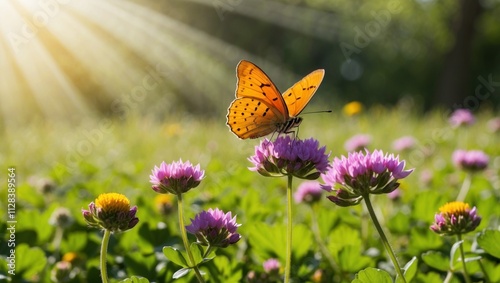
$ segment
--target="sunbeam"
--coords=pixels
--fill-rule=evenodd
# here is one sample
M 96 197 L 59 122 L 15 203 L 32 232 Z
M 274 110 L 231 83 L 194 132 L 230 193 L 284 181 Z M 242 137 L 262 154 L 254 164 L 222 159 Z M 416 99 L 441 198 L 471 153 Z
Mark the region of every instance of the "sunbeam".
M 101 113 L 123 117 L 132 112 L 149 113 L 148 109 L 160 109 L 165 112 L 178 111 L 190 111 L 200 113 L 225 113 L 225 109 L 234 96 L 236 78 L 234 68 L 240 59 L 249 59 L 260 65 L 272 76 L 279 73 L 276 85 L 298 79 L 296 75 L 256 56 L 240 48 L 145 5 L 132 1 L 107 1 L 89 0 L 65 1 L 61 0 L 29 1 L 4 0 L 0 2 L 0 96 L 1 124 L 5 128 L 14 127 L 36 120 L 79 122 L 86 117 Z M 244 11 L 250 11 L 252 6 L 243 5 Z M 285 17 L 285 21 L 291 21 L 291 17 Z
M 139 103 L 161 97 L 167 109 L 172 109 L 176 98 L 189 103 L 194 107 L 205 107 L 220 103 L 221 95 L 213 97 L 212 93 L 227 94 L 228 102 L 234 90 L 234 82 L 228 83 L 228 78 L 234 79 L 234 67 L 240 57 L 251 57 L 240 49 L 201 32 L 146 7 L 127 1 L 50 1 L 42 2 L 9 0 L 0 2 L 0 89 L 2 121 L 6 127 L 33 120 L 39 117 L 49 120 L 73 119 L 78 121 L 83 117 L 102 111 L 117 111 L 126 106 L 128 110 L 139 110 L 147 106 Z M 101 106 L 99 110 L 93 108 Z

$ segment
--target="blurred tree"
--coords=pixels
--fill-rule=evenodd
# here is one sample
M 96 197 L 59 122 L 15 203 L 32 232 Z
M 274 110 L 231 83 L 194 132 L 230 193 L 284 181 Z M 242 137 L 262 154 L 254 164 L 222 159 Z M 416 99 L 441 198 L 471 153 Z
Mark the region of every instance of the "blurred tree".
M 464 100 L 470 96 L 474 96 L 478 77 L 491 75 L 500 74 L 500 49 L 500 33 L 494 20 L 481 20 L 498 17 L 500 6 L 498 1 L 452 0 L 437 1 L 433 0 L 351 1 L 292 0 L 270 1 L 255 0 L 239 1 L 219 0 L 215 6 L 213 1 L 198 0 L 184 6 L 195 14 L 197 19 L 192 25 L 229 43 L 240 47 L 255 55 L 291 70 L 299 76 L 315 68 L 322 67 L 326 69 L 326 79 L 317 97 L 330 98 L 333 93 L 341 101 L 359 100 L 367 104 L 393 104 L 408 95 L 422 102 L 426 109 L 436 106 L 450 106 L 456 104 L 472 107 L 479 105 L 464 105 Z M 215 19 L 217 8 L 224 15 L 213 22 L 206 19 Z M 499 100 L 490 96 L 487 104 L 493 104 Z
M 438 103 L 451 106 L 450 104 L 465 100 L 469 93 L 467 85 L 471 83 L 471 70 L 472 46 L 476 33 L 476 24 L 478 19 L 483 11 L 480 1 L 474 0 L 459 0 L 460 8 L 456 16 L 452 30 L 454 42 L 452 47 L 446 55 L 446 57 L 438 85 L 436 94 Z M 469 105 L 457 104 L 467 106 Z

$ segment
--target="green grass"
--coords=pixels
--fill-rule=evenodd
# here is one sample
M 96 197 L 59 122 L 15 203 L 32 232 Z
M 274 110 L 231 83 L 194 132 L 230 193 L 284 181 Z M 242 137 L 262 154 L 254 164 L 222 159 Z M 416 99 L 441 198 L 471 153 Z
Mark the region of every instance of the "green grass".
M 285 196 L 286 178 L 266 178 L 246 169 L 252 164 L 247 160 L 260 140 L 238 140 L 225 126 L 225 117 L 200 119 L 186 115 L 171 117 L 162 121 L 146 118 L 130 117 L 126 120 L 89 119 L 78 125 L 36 123 L 23 128 L 9 129 L 0 141 L 0 163 L 7 179 L 7 168 L 14 166 L 17 174 L 16 239 L 17 253 L 40 254 L 36 258 L 49 264 L 38 266 L 26 263 L 26 258 L 17 257 L 17 280 L 48 282 L 55 261 L 59 261 L 64 253 L 76 252 L 81 260 L 78 275 L 72 282 L 95 282 L 98 278 L 98 261 L 101 232 L 87 228 L 80 211 L 101 193 L 116 192 L 126 195 L 138 209 L 139 224 L 128 232 L 112 236 L 109 249 L 108 274 L 113 280 L 134 275 L 146 277 L 151 281 L 168 282 L 177 268 L 166 260 L 161 252 L 163 246 L 180 244 L 176 214 L 162 215 L 155 209 L 154 198 L 158 195 L 150 188 L 149 177 L 152 168 L 163 161 L 188 160 L 205 170 L 206 177 L 199 186 L 185 194 L 186 222 L 201 210 L 215 207 L 236 213 L 242 239 L 237 245 L 218 251 L 218 257 L 205 268 L 219 268 L 219 278 L 210 282 L 239 282 L 251 271 L 262 273 L 262 262 L 272 257 L 278 258 L 284 266 Z M 421 260 L 424 253 L 434 251 L 446 258 L 455 239 L 435 235 L 428 228 L 440 206 L 456 198 L 465 174 L 452 166 L 451 155 L 456 148 L 483 150 L 491 157 L 488 171 L 474 175 L 472 186 L 466 201 L 477 208 L 483 220 L 477 231 L 487 228 L 498 229 L 499 173 L 500 135 L 489 131 L 486 124 L 493 114 L 481 113 L 475 125 L 467 128 L 451 129 L 441 111 L 418 116 L 407 108 L 389 109 L 378 107 L 369 110 L 356 117 L 346 117 L 338 113 L 306 115 L 299 131 L 299 138 L 315 137 L 332 152 L 331 158 L 345 154 L 344 141 L 360 132 L 374 137 L 369 148 L 393 152 L 391 145 L 393 140 L 405 135 L 412 135 L 420 142 L 415 149 L 399 154 L 414 172 L 401 183 L 402 198 L 394 201 L 381 194 L 372 198 L 376 210 L 402 265 L 417 256 L 419 271 L 413 282 L 442 282 L 446 273 Z M 361 206 L 341 208 L 323 198 L 317 215 L 321 237 L 335 261 L 335 271 L 321 254 L 311 231 L 311 209 L 304 204 L 294 205 L 294 239 L 292 277 L 298 282 L 311 282 L 314 271 L 323 270 L 323 282 L 350 282 L 358 271 L 367 267 L 379 267 L 394 274 L 373 226 L 364 216 Z M 59 252 L 53 244 L 55 228 L 47 223 L 53 211 L 60 206 L 69 208 L 76 222 L 65 231 Z M 50 178 L 57 184 L 55 191 L 45 195 L 39 192 L 33 183 L 36 178 Z M 492 282 L 499 279 L 498 258 L 486 255 L 483 261 Z M 476 278 L 484 278 L 477 262 L 471 262 L 469 270 Z M 7 191 L 2 189 L 0 195 L 0 210 L 6 211 Z M 0 242 L 0 255 L 7 256 L 7 233 Z M 475 233 L 465 236 L 465 249 L 470 252 Z M 432 181 L 427 184 L 420 180 L 421 173 L 432 172 Z M 0 227 L 6 230 L 6 213 L 2 213 Z M 7 274 L 7 264 L 1 264 L 0 274 Z M 295 188 L 301 181 L 294 179 Z M 457 274 L 454 283 L 461 277 Z

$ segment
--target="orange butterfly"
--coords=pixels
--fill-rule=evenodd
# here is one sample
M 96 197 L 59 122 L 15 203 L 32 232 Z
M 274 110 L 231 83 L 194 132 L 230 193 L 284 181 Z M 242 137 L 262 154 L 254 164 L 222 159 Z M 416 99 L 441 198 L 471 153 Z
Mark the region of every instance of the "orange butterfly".
M 302 117 L 297 117 L 306 106 L 316 91 L 324 76 L 324 70 L 320 69 L 313 71 L 286 91 L 282 95 L 268 76 L 257 65 L 245 60 L 241 60 L 237 67 L 237 81 L 236 98 L 231 104 L 228 110 L 227 123 L 233 133 L 242 139 L 253 138 L 258 138 L 274 132 L 283 133 L 290 133 L 292 128 L 298 127 L 302 120 Z

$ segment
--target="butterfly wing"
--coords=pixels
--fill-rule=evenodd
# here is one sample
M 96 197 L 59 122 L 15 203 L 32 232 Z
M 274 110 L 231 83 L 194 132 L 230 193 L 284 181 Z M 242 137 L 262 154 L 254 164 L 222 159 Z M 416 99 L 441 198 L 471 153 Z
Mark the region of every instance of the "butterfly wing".
M 289 112 L 290 117 L 295 117 L 301 113 L 315 93 L 317 89 L 321 83 L 323 79 L 325 71 L 323 69 L 319 69 L 312 72 L 305 77 L 283 93 L 283 97 Z
M 236 98 L 231 104 L 228 110 L 227 122 L 232 132 L 242 139 L 251 138 L 256 138 L 264 136 L 277 130 L 281 124 L 285 123 L 289 118 L 288 110 L 284 100 L 281 94 L 269 77 L 258 67 L 254 64 L 245 60 L 241 60 L 237 67 L 237 80 Z
M 276 131 L 282 122 L 281 113 L 274 109 L 264 101 L 254 98 L 242 97 L 234 100 L 228 109 L 227 122 L 232 132 L 242 139 L 262 137 Z
M 237 77 L 238 77 L 236 93 L 237 98 L 245 97 L 252 98 L 257 98 L 273 108 L 277 109 L 283 121 L 289 119 L 288 110 L 281 94 L 269 77 L 265 73 L 264 71 L 254 64 L 245 60 L 241 60 L 237 67 Z

